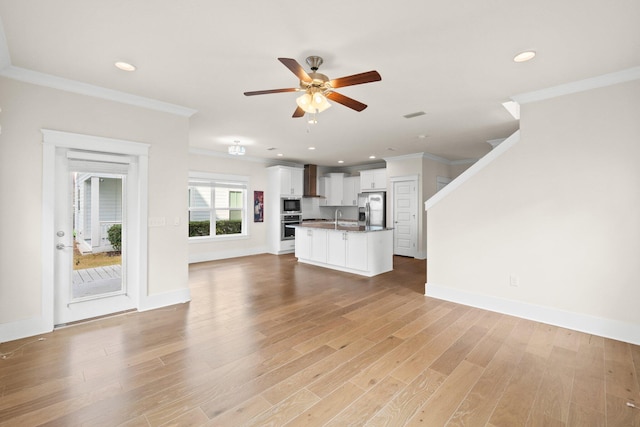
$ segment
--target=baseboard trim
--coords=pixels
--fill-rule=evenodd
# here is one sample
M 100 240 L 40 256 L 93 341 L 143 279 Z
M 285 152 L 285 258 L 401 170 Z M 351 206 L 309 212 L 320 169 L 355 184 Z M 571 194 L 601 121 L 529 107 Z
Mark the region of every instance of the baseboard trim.
M 432 283 L 426 283 L 426 296 L 474 307 L 544 323 L 625 342 L 640 346 L 640 328 L 635 324 L 613 319 L 609 319 L 532 304 L 524 302 L 468 292 Z
M 15 321 L 7 323 L 0 323 L 0 343 L 21 339 L 51 332 L 53 331 L 53 324 L 41 317 L 33 318 Z M 148 296 L 139 304 L 138 311 L 145 311 L 187 302 L 191 300 L 189 288 Z
M 0 343 L 16 340 L 41 334 L 48 333 L 53 331 L 53 327 L 49 322 L 45 322 L 42 317 L 37 317 L 0 324 Z
M 144 300 L 140 301 L 138 311 L 146 311 L 164 307 L 177 304 L 185 303 L 191 301 L 190 290 L 191 289 L 185 288 L 174 291 L 145 296 Z
M 189 254 L 189 264 L 203 262 L 234 258 L 255 255 L 263 254 L 268 252 L 266 247 L 258 247 L 256 248 L 244 249 L 229 251 L 205 252 L 203 253 Z

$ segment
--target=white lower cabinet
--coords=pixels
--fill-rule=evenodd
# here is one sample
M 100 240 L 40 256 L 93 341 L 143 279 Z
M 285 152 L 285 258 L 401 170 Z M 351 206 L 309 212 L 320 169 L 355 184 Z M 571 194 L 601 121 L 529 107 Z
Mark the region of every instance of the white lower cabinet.
M 311 230 L 303 228 L 296 228 L 295 239 L 295 256 L 299 259 L 309 259 L 311 252 L 311 244 L 312 234 L 309 234 Z
M 323 263 L 327 263 L 327 231 L 320 229 L 311 229 L 299 228 L 296 230 L 295 251 L 295 256 L 300 259 L 307 259 L 316 262 Z
M 346 235 L 345 243 L 346 259 L 346 267 L 348 268 L 365 271 L 368 270 L 368 235 L 364 233 L 345 233 Z
M 328 246 L 327 263 L 333 265 L 344 267 L 346 264 L 346 249 L 345 240 L 347 233 L 343 232 L 336 232 L 328 232 L 327 238 Z
M 393 253 L 392 230 L 369 232 L 349 232 L 338 230 L 326 230 L 301 227 L 296 230 L 295 254 L 299 262 L 307 263 L 362 275 L 369 277 L 393 270 Z
M 329 231 L 327 238 L 328 245 L 327 264 L 359 270 L 367 270 L 367 246 L 368 236 L 364 233 L 352 233 L 336 231 L 334 232 Z

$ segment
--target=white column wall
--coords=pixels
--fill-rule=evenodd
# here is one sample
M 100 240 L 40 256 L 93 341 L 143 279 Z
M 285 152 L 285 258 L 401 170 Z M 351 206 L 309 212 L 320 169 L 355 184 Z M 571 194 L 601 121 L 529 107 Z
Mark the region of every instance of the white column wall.
M 428 210 L 428 279 L 426 294 L 497 310 L 640 344 L 640 261 L 640 119 L 640 80 L 621 84 L 523 105 L 521 111 L 521 139 L 518 143 Z

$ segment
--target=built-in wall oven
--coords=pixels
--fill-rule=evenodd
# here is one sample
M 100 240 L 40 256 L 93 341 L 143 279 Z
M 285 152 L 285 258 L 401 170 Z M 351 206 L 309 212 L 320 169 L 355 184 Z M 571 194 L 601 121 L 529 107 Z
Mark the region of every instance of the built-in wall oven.
M 291 226 L 295 225 L 299 225 L 302 221 L 302 214 L 285 214 L 281 216 L 281 240 L 290 240 L 295 239 L 295 232 L 296 228 Z

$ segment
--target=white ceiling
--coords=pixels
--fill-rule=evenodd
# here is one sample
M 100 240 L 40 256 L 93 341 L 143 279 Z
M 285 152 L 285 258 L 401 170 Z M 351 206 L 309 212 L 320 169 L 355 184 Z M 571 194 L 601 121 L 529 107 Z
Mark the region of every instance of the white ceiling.
M 344 166 L 371 162 L 370 154 L 380 158 L 425 152 L 451 160 L 479 158 L 491 150 L 486 141 L 507 137 L 519 127 L 517 121 L 500 105 L 512 96 L 638 66 L 640 62 L 640 0 L 501 0 L 479 1 L 388 0 L 303 2 L 288 0 L 260 1 L 162 0 L 0 0 L 0 13 L 11 65 L 183 106 L 198 110 L 190 119 L 190 146 L 223 152 L 236 140 L 247 146 L 247 155 L 275 159 L 280 151 L 283 160 L 331 166 L 344 159 Z M 297 87 L 297 78 L 276 59 L 280 57 L 294 58 L 309 71 L 304 60 L 309 55 L 321 55 L 325 61 L 319 71 L 334 78 L 376 69 L 383 76 L 380 82 L 342 88 L 337 91 L 370 106 L 359 114 L 337 103 L 318 116 L 319 123 L 310 126 L 305 119 L 293 119 L 296 92 L 244 97 L 244 91 Z M 529 63 L 512 62 L 515 53 L 531 49 L 539 54 Z M 122 72 L 112 65 L 119 60 L 130 62 L 139 68 L 133 73 Z M 424 111 L 424 116 L 407 119 L 402 115 Z

